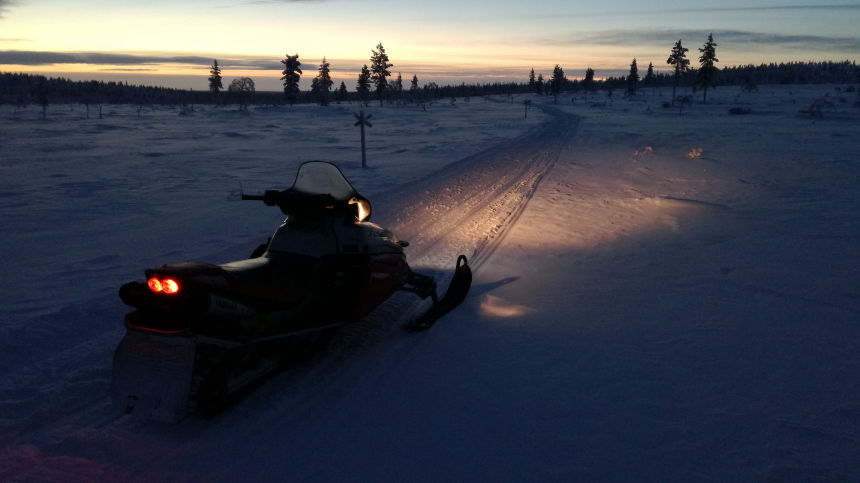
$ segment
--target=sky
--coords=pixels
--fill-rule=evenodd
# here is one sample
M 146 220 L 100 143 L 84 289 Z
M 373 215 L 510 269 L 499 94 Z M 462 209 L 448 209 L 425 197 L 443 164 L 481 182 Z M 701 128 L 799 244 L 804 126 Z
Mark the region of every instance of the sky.
M 417 74 L 420 85 L 431 81 L 441 84 L 467 82 L 525 81 L 531 69 L 548 77 L 558 63 L 569 78 L 581 78 L 586 68 L 594 68 L 598 77 L 626 74 L 633 57 L 643 71 L 651 61 L 656 71 L 669 71 L 666 59 L 674 43 L 681 38 L 695 67 L 700 48 L 711 32 L 717 45 L 718 67 L 763 62 L 857 60 L 860 47 L 860 1 L 838 3 L 803 0 L 735 0 L 718 4 L 671 0 L 608 0 L 584 2 L 579 0 L 437 0 L 433 2 L 396 2 L 389 0 L 33 0 L 0 0 L 0 72 L 23 72 L 71 78 L 125 81 L 132 83 L 205 90 L 212 60 L 218 59 L 225 82 L 243 76 L 254 78 L 258 90 L 281 90 L 281 58 L 298 53 L 303 68 L 302 87 L 307 89 L 325 55 L 336 83 L 343 81 L 354 91 L 356 76 L 380 42 L 391 59 L 393 76 L 401 73 L 405 81 Z

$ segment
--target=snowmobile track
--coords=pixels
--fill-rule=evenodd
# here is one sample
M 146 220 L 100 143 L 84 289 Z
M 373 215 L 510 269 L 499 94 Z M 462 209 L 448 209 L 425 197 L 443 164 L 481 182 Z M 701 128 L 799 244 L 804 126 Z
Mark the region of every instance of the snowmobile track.
M 543 177 L 554 165 L 566 141 L 574 135 L 578 126 L 578 118 L 548 106 L 538 106 L 549 116 L 545 122 L 502 146 L 463 160 L 438 173 L 400 190 L 400 196 L 390 195 L 383 205 L 385 210 L 380 217 L 385 225 L 411 244 L 408 254 L 412 262 L 420 265 L 425 260 L 435 267 L 445 271 L 445 259 L 454 260 L 459 253 L 464 253 L 471 257 L 470 264 L 476 270 L 486 261 L 521 215 Z
M 412 263 L 435 272 L 442 296 L 449 282 L 457 255 L 465 252 L 476 271 L 488 261 L 520 217 L 544 176 L 552 169 L 561 151 L 577 130 L 579 118 L 548 106 L 537 106 L 548 115 L 546 121 L 508 142 L 451 164 L 442 171 L 385 195 L 374 203 L 376 219 L 412 244 L 406 251 Z M 417 301 L 406 294 L 393 297 L 365 318 L 342 328 L 328 346 L 310 359 L 281 374 L 246 398 L 249 407 L 234 407 L 221 417 L 243 417 L 275 402 L 278 411 L 293 414 L 290 418 L 298 421 L 319 410 L 318 401 L 337 400 L 337 395 L 356 385 L 345 381 L 373 379 L 382 368 L 379 363 L 386 353 L 403 348 L 409 338 L 386 348 L 377 347 L 380 342 L 422 310 L 427 301 Z M 151 424 L 130 419 L 113 411 L 106 395 L 77 406 L 45 427 L 28 431 L 30 437 L 49 438 L 50 427 L 61 425 L 95 429 L 126 428 L 152 428 Z M 284 387 L 296 389 L 284 394 Z M 395 359 L 403 356 L 387 354 Z M 368 349 L 375 346 L 372 354 Z

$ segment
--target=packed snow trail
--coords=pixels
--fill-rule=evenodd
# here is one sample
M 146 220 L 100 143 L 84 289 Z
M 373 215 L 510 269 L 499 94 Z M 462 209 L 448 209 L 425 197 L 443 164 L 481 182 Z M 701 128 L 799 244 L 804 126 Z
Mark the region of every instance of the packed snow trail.
M 407 255 L 412 266 L 420 271 L 432 273 L 439 280 L 440 294 L 444 293 L 453 271 L 453 263 L 459 253 L 468 254 L 473 267 L 478 268 L 501 242 L 524 209 L 545 173 L 552 167 L 567 140 L 576 132 L 578 117 L 547 107 L 549 117 L 544 123 L 501 145 L 451 164 L 440 172 L 374 199 L 374 221 L 391 229 L 403 239 L 411 242 Z M 421 311 L 429 301 L 417 301 L 411 294 L 398 294 L 363 320 L 344 328 L 324 350 L 310 361 L 288 371 L 261 388 L 259 398 L 283 397 L 286 390 L 291 397 L 286 409 L 299 415 L 314 408 L 374 373 L 374 365 L 401 346 L 396 344 L 386 350 L 376 347 L 378 343 Z M 107 395 L 100 392 L 87 400 L 77 400 L 70 406 L 51 408 L 52 416 L 41 410 L 23 419 L 19 427 L 29 438 L 39 441 L 54 440 L 56 428 L 90 428 L 88 430 L 160 432 L 165 428 L 129 418 L 113 409 Z M 198 426 L 209 424 L 198 418 L 193 418 L 174 430 L 183 435 L 182 441 L 194 441 Z M 122 330 L 100 338 L 103 348 L 85 353 L 103 358 L 113 350 L 113 341 Z M 83 371 L 95 380 L 102 381 L 109 376 L 109 368 L 103 360 Z M 141 474 L 146 474 L 149 462 L 159 459 L 156 454 L 138 455 Z M 61 365 L 75 365 L 75 357 L 65 354 Z M 242 401 L 227 411 L 241 411 Z M 61 394 L 55 394 L 58 402 L 65 398 Z M 255 413 L 261 409 L 252 402 Z M 189 425 L 197 428 L 187 433 Z
M 575 134 L 578 123 L 578 117 L 550 107 L 540 106 L 550 117 L 541 125 L 498 148 L 465 159 L 434 175 L 397 190 L 376 203 L 381 206 L 376 219 L 411 244 L 407 252 L 413 265 L 444 269 L 451 262 L 446 258 L 462 252 L 473 258 L 471 265 L 479 267 L 501 240 L 522 212 L 543 176 L 552 168 L 566 142 Z

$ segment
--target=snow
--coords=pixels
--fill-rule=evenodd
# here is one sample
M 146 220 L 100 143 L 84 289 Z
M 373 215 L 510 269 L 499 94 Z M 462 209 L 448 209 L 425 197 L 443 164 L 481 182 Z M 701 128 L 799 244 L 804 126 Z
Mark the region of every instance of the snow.
M 273 481 L 429 481 L 452 480 L 547 481 L 723 481 L 727 480 L 850 481 L 860 479 L 860 325 L 859 110 L 837 101 L 838 112 L 815 118 L 797 114 L 816 98 L 835 95 L 834 86 L 764 86 L 752 94 L 726 87 L 709 92 L 708 105 L 663 109 L 670 92 L 645 90 L 633 100 L 590 95 L 588 99 L 534 97 L 528 120 L 523 118 L 523 96 L 412 108 L 370 106 L 374 125 L 368 132 L 370 169 L 362 170 L 352 106 L 198 110 L 184 117 L 169 109 L 142 113 L 119 106 L 101 120 L 56 107 L 44 122 L 33 112 L 0 118 L 0 212 L 3 216 L 0 265 L 0 480 L 17 481 Z M 247 193 L 289 186 L 299 163 L 313 159 L 333 160 L 373 206 L 373 219 L 412 243 L 407 251 L 413 266 L 445 280 L 458 253 L 469 255 L 476 277 L 467 301 L 425 333 L 407 333 L 400 328 L 421 306 L 399 294 L 364 320 L 344 328 L 321 354 L 274 378 L 214 420 L 191 417 L 175 427 L 148 423 L 115 413 L 108 400 L 111 354 L 123 333 L 116 287 L 155 264 L 186 259 L 221 262 L 243 258 L 279 224 L 278 210 L 238 201 L 239 182 Z M 735 106 L 751 109 L 747 115 L 728 115 Z M 701 157 L 684 156 L 698 146 Z

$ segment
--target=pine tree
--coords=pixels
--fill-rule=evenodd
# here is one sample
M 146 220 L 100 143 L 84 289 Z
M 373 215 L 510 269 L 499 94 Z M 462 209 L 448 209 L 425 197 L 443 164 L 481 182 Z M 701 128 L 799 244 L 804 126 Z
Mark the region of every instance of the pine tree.
M 369 98 L 369 88 L 371 76 L 370 70 L 368 69 L 367 65 L 364 65 L 358 77 L 356 89 L 360 99 L 367 107 Z
M 634 95 L 637 86 L 640 79 L 638 72 L 638 68 L 636 59 L 634 58 L 630 66 L 630 72 L 627 78 L 628 90 L 627 88 L 628 95 Z
M 535 86 L 535 92 L 539 95 L 543 95 L 544 87 L 544 79 L 542 73 L 540 73 L 537 78 Z
M 285 67 L 282 73 L 283 75 L 280 80 L 285 81 L 283 82 L 285 98 L 289 101 L 290 105 L 293 105 L 299 92 L 299 83 L 300 77 L 303 72 L 300 68 L 301 62 L 297 60 L 300 55 L 296 54 L 293 56 L 286 55 L 285 59 L 280 61 Z
M 706 104 L 707 96 L 707 89 L 714 86 L 713 82 L 718 70 L 714 65 L 718 60 L 715 55 L 715 48 L 717 44 L 713 42 L 712 34 L 709 34 L 708 39 L 702 48 L 698 49 L 701 53 L 700 59 L 700 68 L 698 72 L 698 81 L 704 90 L 704 94 L 703 103 Z
M 37 102 L 42 108 L 42 115 L 43 119 L 46 119 L 46 110 L 49 104 L 48 92 L 49 88 L 48 89 L 47 81 L 45 77 L 40 77 L 37 86 Z
M 394 83 L 394 87 L 395 97 L 398 103 L 399 104 L 402 97 L 403 87 L 402 77 L 400 72 L 398 72 L 398 76 Z
M 585 77 L 582 82 L 586 95 L 591 88 L 593 84 L 595 71 L 591 68 L 587 68 L 586 72 Z
M 317 83 L 317 94 L 319 102 L 321 106 L 328 106 L 328 93 L 330 92 L 333 82 L 330 76 L 330 65 L 326 60 L 325 55 L 321 64 L 320 64 L 317 77 L 314 79 Z
M 388 68 L 394 65 L 389 63 L 389 59 L 383 46 L 380 42 L 373 51 L 370 59 L 371 63 L 371 70 L 372 74 L 370 78 L 374 84 L 381 107 L 384 93 L 388 88 L 388 83 L 386 78 L 391 75 Z
M 339 87 L 336 92 L 337 92 L 337 103 L 340 104 L 341 102 L 346 100 L 347 96 L 347 88 L 344 82 L 342 81 Z
M 213 61 L 213 65 L 210 71 L 211 76 L 208 78 L 209 82 L 209 90 L 212 92 L 217 94 L 223 88 L 221 75 L 221 70 L 218 65 L 217 59 Z
M 671 54 L 667 60 L 667 64 L 676 66 L 675 67 L 672 101 L 672 106 L 674 106 L 676 89 L 680 82 L 681 72 L 688 70 L 688 68 L 690 61 L 686 57 L 686 53 L 689 49 L 682 47 L 681 39 L 679 39 L 673 48 Z
M 413 101 L 417 102 L 419 97 L 421 93 L 419 90 L 418 81 L 417 75 L 414 75 L 411 81 L 411 84 L 409 90 L 409 94 L 410 102 Z
M 535 75 L 534 69 L 532 68 L 529 75 L 528 86 L 528 91 L 532 93 L 535 92 L 536 88 L 536 84 Z
M 556 64 L 553 71 L 553 74 L 550 80 L 550 91 L 554 97 L 554 102 L 558 103 L 557 102 L 557 98 L 558 94 L 562 91 L 564 84 L 566 80 L 563 69 L 557 64 Z
M 653 63 L 649 62 L 647 73 L 644 79 L 644 83 L 646 87 L 653 87 L 655 83 L 656 79 L 653 69 Z

